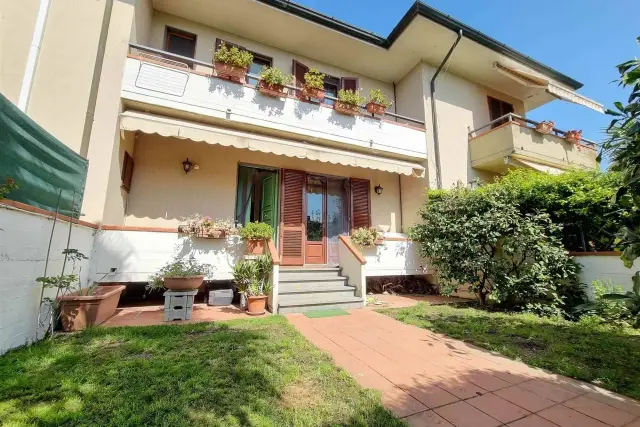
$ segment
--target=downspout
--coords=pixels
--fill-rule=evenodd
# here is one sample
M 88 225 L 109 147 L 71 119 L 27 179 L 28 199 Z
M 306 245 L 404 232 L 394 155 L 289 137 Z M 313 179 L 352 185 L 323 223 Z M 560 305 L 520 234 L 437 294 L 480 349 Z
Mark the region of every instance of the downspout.
M 29 51 L 26 65 L 18 100 L 18 108 L 22 111 L 26 113 L 31 93 L 34 78 L 41 49 L 47 17 L 50 6 L 50 0 L 41 0 L 34 28 L 31 45 Z
M 439 141 L 438 127 L 435 94 L 435 82 L 439 74 L 444 66 L 448 61 L 462 37 L 463 31 L 460 29 L 456 40 L 441 63 L 430 82 L 430 89 L 431 105 L 432 121 L 434 145 L 434 150 L 436 166 L 436 181 L 437 189 L 442 189 L 441 167 Z
M 85 118 L 79 154 L 86 159 L 88 153 L 88 148 L 91 135 L 94 118 L 99 86 L 102 72 L 108 34 L 111 18 L 114 0 L 106 0 L 105 5 L 105 10 L 103 15 L 97 52 L 94 67 L 91 86 Z

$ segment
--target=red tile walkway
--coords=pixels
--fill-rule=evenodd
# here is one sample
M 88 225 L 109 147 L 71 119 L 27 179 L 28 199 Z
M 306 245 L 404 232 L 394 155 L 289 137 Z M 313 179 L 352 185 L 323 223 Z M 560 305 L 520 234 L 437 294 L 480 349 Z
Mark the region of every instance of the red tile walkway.
M 640 402 L 600 389 L 592 385 L 542 371 L 430 331 L 407 325 L 370 310 L 353 310 L 349 316 L 310 319 L 300 313 L 286 316 L 312 343 L 332 355 L 336 363 L 348 371 L 362 386 L 379 390 L 382 394 L 384 404 L 399 417 L 406 419 L 410 426 L 489 427 L 506 425 L 516 427 L 584 427 L 611 426 L 640 427 Z

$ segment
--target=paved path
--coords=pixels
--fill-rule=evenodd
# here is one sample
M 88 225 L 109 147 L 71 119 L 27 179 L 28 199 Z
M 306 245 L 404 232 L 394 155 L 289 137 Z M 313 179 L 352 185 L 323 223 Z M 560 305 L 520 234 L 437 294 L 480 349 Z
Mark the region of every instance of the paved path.
M 332 355 L 336 363 L 348 371 L 364 387 L 377 389 L 382 392 L 384 404 L 399 417 L 406 419 L 410 426 L 473 427 L 490 427 L 506 425 L 517 427 L 580 427 L 619 426 L 640 427 L 640 403 L 582 382 L 544 372 L 435 333 L 399 322 L 389 317 L 367 310 L 353 310 L 350 315 L 328 318 L 310 319 L 301 314 L 292 314 L 287 317 L 311 342 Z

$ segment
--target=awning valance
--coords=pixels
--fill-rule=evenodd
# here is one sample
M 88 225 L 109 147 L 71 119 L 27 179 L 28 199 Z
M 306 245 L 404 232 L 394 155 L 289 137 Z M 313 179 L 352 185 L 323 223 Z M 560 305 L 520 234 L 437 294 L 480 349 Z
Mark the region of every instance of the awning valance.
M 507 165 L 517 167 L 522 167 L 532 169 L 553 175 L 557 175 L 561 174 L 565 172 L 565 170 L 550 166 L 545 165 L 528 160 L 520 158 L 509 156 L 507 159 Z
M 543 89 L 548 93 L 557 98 L 580 105 L 584 106 L 604 114 L 605 110 L 603 105 L 584 96 L 572 90 L 559 86 L 548 80 L 524 71 L 502 65 L 497 62 L 493 64 L 495 70 L 517 82 L 527 87 L 538 89 Z
M 163 136 L 221 145 L 273 154 L 357 167 L 366 168 L 419 177 L 424 175 L 425 170 L 420 164 L 386 158 L 295 141 L 277 138 L 203 124 L 135 111 L 126 111 L 120 115 L 120 129 L 127 131 L 138 131 L 148 134 L 158 134 Z

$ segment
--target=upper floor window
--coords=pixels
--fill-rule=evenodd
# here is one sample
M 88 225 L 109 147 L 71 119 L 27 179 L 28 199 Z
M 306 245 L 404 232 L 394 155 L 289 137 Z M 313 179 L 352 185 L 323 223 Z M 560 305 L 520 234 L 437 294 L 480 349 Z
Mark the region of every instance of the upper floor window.
M 197 36 L 194 34 L 170 27 L 166 27 L 165 45 L 164 50 L 171 53 L 191 58 L 195 58 L 195 52 Z
M 510 113 L 514 113 L 514 109 L 513 105 L 507 102 L 503 101 L 497 99 L 492 97 L 488 97 L 489 110 L 490 116 L 490 121 L 495 120 Z M 502 120 L 492 124 L 491 128 L 495 128 L 509 121 L 506 118 Z
M 272 58 L 266 56 L 252 51 L 248 51 L 253 54 L 253 60 L 249 68 L 248 73 L 256 75 L 259 75 L 264 68 L 272 66 Z M 220 39 L 216 39 L 216 51 L 220 46 L 224 42 L 226 46 L 230 47 L 237 47 L 238 49 L 249 50 L 239 45 Z M 257 85 L 258 79 L 250 77 L 247 77 L 246 80 L 248 84 L 253 85 Z

